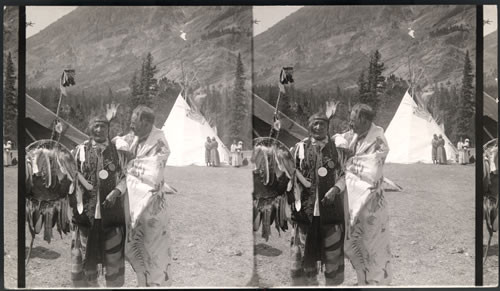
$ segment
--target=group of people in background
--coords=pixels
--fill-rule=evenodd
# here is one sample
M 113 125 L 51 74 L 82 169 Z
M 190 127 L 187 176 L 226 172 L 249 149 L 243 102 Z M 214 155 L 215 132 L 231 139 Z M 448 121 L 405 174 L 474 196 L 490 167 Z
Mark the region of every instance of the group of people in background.
M 434 164 L 447 164 L 447 154 L 445 148 L 445 144 L 446 142 L 441 134 L 440 135 L 434 134 L 432 141 L 432 159 Z M 458 155 L 457 159 L 457 163 L 461 165 L 469 164 L 471 158 L 470 151 L 470 140 L 467 138 L 461 137 L 457 145 Z
M 231 155 L 231 160 L 230 164 L 234 167 L 239 167 L 242 165 L 243 161 L 242 148 L 243 150 L 243 142 L 241 141 L 238 142 L 235 140 L 234 139 L 230 149 Z
M 460 139 L 458 143 L 457 142 L 458 158 L 458 164 L 465 165 L 463 164 L 468 164 L 470 160 L 470 154 L 469 150 L 470 146 L 470 142 L 468 138 L 466 138 L 460 137 Z
M 208 135 L 205 144 L 205 160 L 207 167 L 218 167 L 220 164 L 220 158 L 218 150 L 219 145 L 215 137 L 210 138 Z
M 433 164 L 447 164 L 447 156 L 445 148 L 445 141 L 442 135 L 440 134 L 439 136 L 435 134 L 433 135 L 432 144 L 432 158 Z

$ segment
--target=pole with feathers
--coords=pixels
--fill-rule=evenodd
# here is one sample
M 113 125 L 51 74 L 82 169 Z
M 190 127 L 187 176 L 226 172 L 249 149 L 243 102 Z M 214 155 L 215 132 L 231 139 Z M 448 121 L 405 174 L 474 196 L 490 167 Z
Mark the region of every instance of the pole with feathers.
M 62 74 L 60 78 L 60 94 L 56 111 L 56 117 L 54 121 L 54 125 L 52 129 L 51 139 L 59 141 L 63 133 L 64 128 L 63 124 L 59 118 L 62 100 L 63 96 L 67 96 L 66 86 L 67 87 L 75 85 L 75 70 L 71 69 L 65 69 Z
M 280 70 L 280 75 L 278 84 L 279 90 L 278 97 L 276 103 L 272 124 L 270 132 L 270 137 L 275 137 L 273 138 L 278 139 L 279 133 L 280 127 L 281 129 L 281 124 L 279 118 L 279 105 L 281 98 L 282 93 L 285 94 L 285 85 L 289 84 L 294 83 L 293 74 L 293 67 L 283 67 L 281 71 Z

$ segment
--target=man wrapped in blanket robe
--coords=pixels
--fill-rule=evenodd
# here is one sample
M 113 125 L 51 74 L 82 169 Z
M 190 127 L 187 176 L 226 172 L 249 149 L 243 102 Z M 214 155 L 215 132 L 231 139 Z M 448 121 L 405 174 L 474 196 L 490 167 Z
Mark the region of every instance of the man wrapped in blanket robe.
M 166 204 L 166 194 L 174 191 L 164 182 L 164 172 L 170 151 L 164 132 L 154 126 L 154 111 L 146 106 L 139 106 L 133 110 L 130 126 L 135 135 L 131 142 L 125 137 L 116 139 L 116 144 L 120 145 L 120 149 L 128 148 L 132 157 L 127 166 L 126 176 L 127 192 L 125 199 L 125 215 L 127 231 L 127 237 L 125 243 L 125 253 L 137 276 L 138 286 L 168 286 L 170 282 L 168 272 L 168 267 L 170 263 L 170 251 L 167 209 Z
M 97 287 L 98 269 L 100 263 L 106 271 L 106 287 L 119 287 L 124 285 L 124 234 L 125 228 L 123 204 L 119 196 L 126 191 L 125 179 L 119 163 L 117 151 L 113 144 L 109 141 L 108 136 L 109 122 L 104 114 L 98 114 L 89 121 L 90 138 L 73 151 L 79 171 L 91 187 L 86 188 L 77 182 L 72 186 L 75 192 L 68 198 L 73 211 L 73 222 L 71 252 L 71 260 L 72 264 L 71 279 L 75 287 Z
M 355 154 L 346 161 L 345 176 L 349 209 L 346 227 L 345 254 L 349 259 L 357 273 L 358 285 L 388 285 L 391 281 L 392 274 L 390 261 L 391 257 L 389 242 L 389 220 L 387 206 L 382 187 L 383 177 L 383 166 L 389 150 L 382 128 L 373 124 L 374 113 L 371 107 L 365 104 L 356 104 L 351 111 L 350 124 L 352 130 L 341 135 L 334 136 L 337 146 L 347 148 Z
M 306 183 L 300 183 L 296 180 L 294 184 L 294 197 L 292 205 L 292 219 L 293 223 L 291 245 L 291 270 L 292 284 L 296 286 L 317 285 L 318 263 L 324 271 L 326 280 L 326 286 L 339 285 L 344 281 L 344 206 L 342 194 L 345 188 L 345 184 L 342 161 L 343 153 L 339 153 L 333 141 L 328 136 L 328 126 L 329 120 L 325 114 L 318 113 L 309 118 L 309 137 L 299 142 L 293 150 L 296 168 L 305 179 Z

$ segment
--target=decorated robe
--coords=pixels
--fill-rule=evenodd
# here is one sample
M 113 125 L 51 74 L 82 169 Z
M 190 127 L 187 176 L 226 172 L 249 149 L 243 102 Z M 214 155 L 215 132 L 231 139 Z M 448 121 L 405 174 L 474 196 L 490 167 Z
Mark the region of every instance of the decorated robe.
M 170 152 L 169 146 L 162 130 L 154 127 L 145 142 L 139 143 L 136 136 L 129 147 L 133 157 L 127 167 L 127 196 L 125 200 L 127 235 L 125 246 L 125 254 L 137 275 L 138 286 L 167 286 L 170 282 L 168 272 L 168 267 L 170 263 L 170 250 L 166 195 L 173 190 L 166 185 L 164 172 Z
M 355 154 L 347 160 L 345 172 L 347 196 L 347 207 L 348 211 L 346 228 L 345 253 L 356 271 L 359 285 L 389 285 L 392 276 L 391 263 L 388 210 L 382 186 L 383 180 L 383 168 L 389 149 L 382 127 L 372 124 L 366 135 L 361 138 L 351 131 L 334 137 L 337 144 L 342 144 Z

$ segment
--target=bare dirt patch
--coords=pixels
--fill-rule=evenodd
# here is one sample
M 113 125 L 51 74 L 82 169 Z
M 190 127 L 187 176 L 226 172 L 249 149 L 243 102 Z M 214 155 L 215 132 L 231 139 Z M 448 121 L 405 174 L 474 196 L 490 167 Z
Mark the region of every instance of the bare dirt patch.
M 393 286 L 438 286 L 447 285 L 474 286 L 475 246 L 475 170 L 473 166 L 438 166 L 422 164 L 405 165 L 387 164 L 384 172 L 385 176 L 403 187 L 403 192 L 386 192 L 390 214 L 391 249 L 393 256 Z M 257 273 L 256 279 L 263 286 L 290 286 L 289 264 L 290 231 L 282 233 L 280 238 L 273 227 L 272 235 L 268 242 L 261 238 L 259 232 L 255 236 L 255 246 Z M 356 284 L 356 275 L 350 264 L 346 259 L 345 280 L 343 286 L 351 286 Z M 496 259 L 498 259 L 498 248 L 496 243 Z M 320 277 L 320 282 L 324 285 L 324 278 Z M 490 258 L 490 263 L 495 262 L 495 258 Z
M 253 243 L 251 225 L 252 208 L 251 197 L 252 177 L 250 168 L 234 168 L 228 167 L 212 168 L 194 167 L 168 167 L 167 182 L 180 192 L 168 197 L 171 223 L 171 250 L 173 258 L 171 269 L 172 286 L 245 286 L 251 279 L 253 264 Z M 57 237 L 48 245 L 39 234 L 35 241 L 31 260 L 26 270 L 26 287 L 71 287 L 70 274 L 71 265 L 70 258 L 70 248 L 71 236 Z M 126 263 L 126 280 L 125 287 L 136 287 L 136 277 L 130 265 Z M 29 246 L 30 234 L 26 231 L 26 245 Z M 100 283 L 105 284 L 101 277 Z

